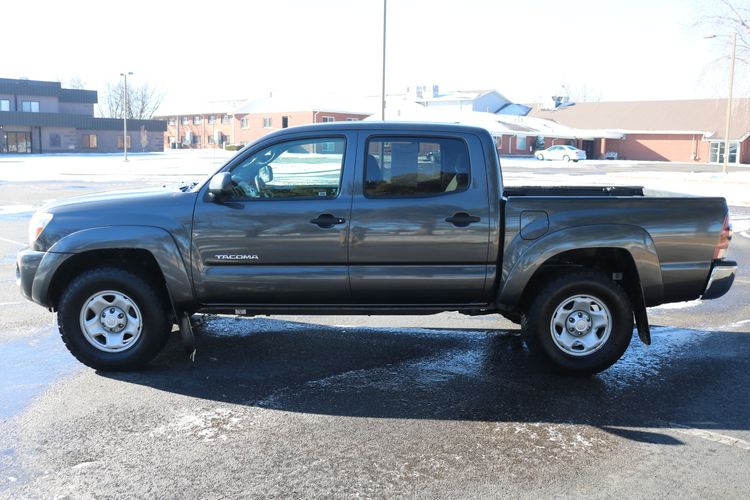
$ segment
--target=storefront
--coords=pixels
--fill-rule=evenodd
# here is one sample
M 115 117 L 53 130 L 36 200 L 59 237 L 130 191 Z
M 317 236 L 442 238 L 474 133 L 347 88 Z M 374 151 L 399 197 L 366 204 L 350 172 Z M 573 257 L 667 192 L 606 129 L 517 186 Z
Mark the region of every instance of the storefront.
M 0 133 L 0 153 L 32 153 L 31 140 L 31 132 L 24 132 L 8 131 L 2 130 Z

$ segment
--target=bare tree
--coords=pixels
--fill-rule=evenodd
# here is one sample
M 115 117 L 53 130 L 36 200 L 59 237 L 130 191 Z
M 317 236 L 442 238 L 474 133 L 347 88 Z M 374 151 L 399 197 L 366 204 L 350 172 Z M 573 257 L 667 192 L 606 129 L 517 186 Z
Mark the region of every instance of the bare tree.
M 720 0 L 710 5 L 704 4 L 702 11 L 699 15 L 698 26 L 705 30 L 714 31 L 718 34 L 726 34 L 737 33 L 736 61 L 739 63 L 750 67 L 750 0 Z
M 147 83 L 140 85 L 128 82 L 128 119 L 150 119 L 163 101 L 164 94 Z M 108 83 L 100 99 L 99 108 L 99 114 L 104 117 L 117 118 L 123 118 L 125 111 L 125 103 L 124 82 L 120 80 L 114 83 Z
M 71 76 L 67 83 L 64 87 L 72 89 L 86 89 L 87 85 L 85 81 L 80 75 L 76 74 Z

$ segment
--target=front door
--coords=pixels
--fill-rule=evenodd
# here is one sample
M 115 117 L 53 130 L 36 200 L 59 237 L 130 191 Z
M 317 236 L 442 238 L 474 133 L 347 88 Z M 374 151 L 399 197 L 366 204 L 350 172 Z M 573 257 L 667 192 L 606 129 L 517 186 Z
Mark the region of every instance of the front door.
M 449 137 L 426 134 L 422 135 L 386 136 L 360 134 L 359 153 L 353 203 L 350 245 L 350 275 L 353 299 L 360 304 L 456 304 L 479 303 L 484 298 L 490 229 L 488 192 L 483 150 L 478 139 L 471 134 Z
M 347 247 L 351 202 L 351 181 L 355 133 L 338 133 L 323 135 L 288 136 L 279 142 L 265 141 L 228 165 L 226 170 L 231 172 L 234 186 L 232 195 L 220 201 L 209 201 L 205 187 L 199 196 L 194 214 L 192 256 L 194 282 L 200 302 L 207 305 L 273 304 L 331 304 L 347 302 L 349 298 Z

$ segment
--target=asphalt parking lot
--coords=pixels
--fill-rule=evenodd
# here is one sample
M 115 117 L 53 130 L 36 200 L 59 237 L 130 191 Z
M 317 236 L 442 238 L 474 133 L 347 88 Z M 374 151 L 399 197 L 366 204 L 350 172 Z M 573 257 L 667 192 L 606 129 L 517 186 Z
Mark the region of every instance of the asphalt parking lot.
M 15 287 L 14 254 L 26 238 L 26 225 L 32 208 L 49 199 L 127 185 L 58 182 L 0 183 L 2 205 L 28 207 L 0 210 L 0 453 L 0 498 L 52 497 L 390 497 L 459 498 L 482 497 L 746 497 L 750 483 L 750 234 L 736 234 L 729 255 L 740 262 L 740 274 L 731 292 L 719 301 L 695 302 L 651 309 L 654 343 L 648 348 L 635 338 L 623 359 L 610 370 L 586 380 L 549 374 L 530 360 L 516 326 L 496 316 L 471 318 L 449 313 L 425 317 L 199 317 L 197 357 L 191 363 L 174 338 L 149 369 L 138 373 L 98 373 L 78 364 L 65 350 L 49 312 L 22 299 Z M 750 219 L 750 208 L 731 208 L 735 219 Z

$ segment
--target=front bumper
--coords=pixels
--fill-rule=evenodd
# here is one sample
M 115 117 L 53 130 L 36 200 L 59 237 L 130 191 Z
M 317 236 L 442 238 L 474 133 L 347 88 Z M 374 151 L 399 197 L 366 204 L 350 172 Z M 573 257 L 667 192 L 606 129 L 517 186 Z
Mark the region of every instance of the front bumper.
M 34 300 L 32 294 L 34 279 L 37 273 L 38 269 L 46 252 L 35 251 L 30 248 L 25 248 L 17 252 L 16 267 L 16 280 L 22 294 L 26 298 L 30 300 Z
M 713 299 L 718 298 L 726 294 L 731 287 L 733 283 L 737 269 L 737 263 L 732 261 L 720 261 L 713 264 L 710 276 L 701 299 Z

